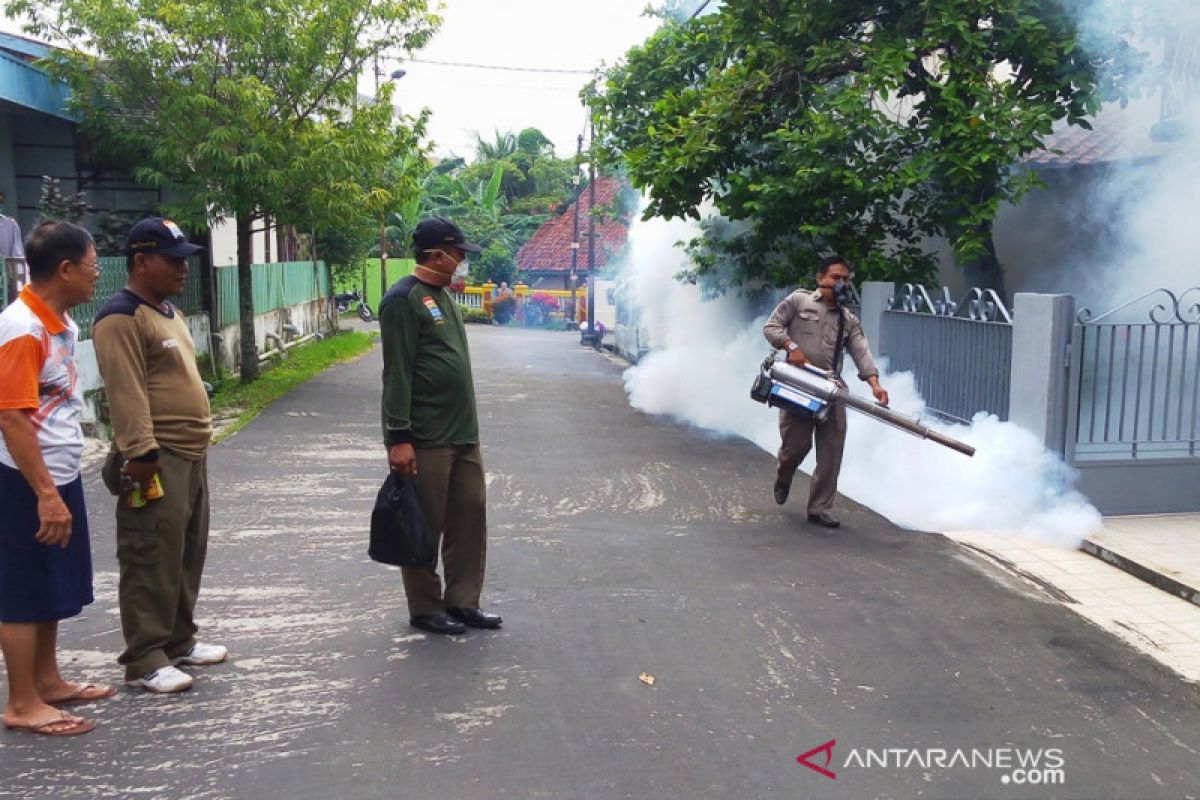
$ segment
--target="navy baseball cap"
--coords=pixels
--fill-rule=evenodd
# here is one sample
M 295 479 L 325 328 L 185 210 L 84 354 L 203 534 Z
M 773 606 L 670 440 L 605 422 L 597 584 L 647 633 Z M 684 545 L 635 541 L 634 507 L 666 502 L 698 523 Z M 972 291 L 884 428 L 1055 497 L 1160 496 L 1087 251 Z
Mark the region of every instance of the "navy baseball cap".
M 413 231 L 412 238 L 415 247 L 421 250 L 437 249 L 443 247 L 452 246 L 471 253 L 481 253 L 481 247 L 467 241 L 465 236 L 456 224 L 449 220 L 441 217 L 432 217 L 420 221 Z
M 187 257 L 205 251 L 204 247 L 188 242 L 187 237 L 175 222 L 159 217 L 150 217 L 135 223 L 128 233 L 125 244 L 125 255 L 134 255 L 138 253 L 157 253 L 172 257 Z

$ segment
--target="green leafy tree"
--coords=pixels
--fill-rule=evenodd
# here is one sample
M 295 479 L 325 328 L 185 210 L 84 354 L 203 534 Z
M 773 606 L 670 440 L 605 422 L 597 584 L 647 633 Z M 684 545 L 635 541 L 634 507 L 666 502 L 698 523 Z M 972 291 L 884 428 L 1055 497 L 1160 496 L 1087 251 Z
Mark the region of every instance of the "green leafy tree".
M 373 244 L 377 252 L 378 246 L 378 222 L 370 216 L 363 216 L 337 228 L 326 228 L 316 235 L 316 255 L 329 265 L 334 284 L 339 285 L 349 280 L 355 284 L 359 284 L 368 248 Z
M 515 258 L 515 254 L 504 242 L 494 241 L 482 250 L 480 254 L 472 259 L 473 268 L 478 261 L 478 277 L 485 281 L 498 285 L 502 282 L 506 282 L 511 285 L 516 283 L 517 273 Z
M 269 215 L 273 221 L 319 232 L 358 221 L 365 213 L 378 220 L 400 195 L 416 187 L 417 174 L 395 174 L 390 168 L 399 156 L 417 151 L 426 116 L 395 122 L 388 85 L 370 102 L 357 98 L 356 83 L 366 61 L 390 47 L 417 49 L 429 38 L 438 20 L 429 14 L 425 0 L 260 0 L 251 4 L 209 0 L 10 0 L 7 11 L 30 18 L 29 31 L 63 45 L 47 68 L 68 83 L 85 128 L 97 142 L 137 165 L 135 177 L 151 185 L 174 187 L 179 200 L 168 213 L 197 225 L 220 213 L 237 219 L 242 379 L 251 381 L 259 374 L 253 322 L 250 240 L 254 225 Z
M 992 238 L 992 224 L 1001 202 L 1014 202 L 1039 183 L 1035 173 L 1020 168 L 1021 158 L 1040 148 L 1056 121 L 1085 126 L 1104 98 L 1114 97 L 1139 60 L 1114 29 L 1081 31 L 1075 15 L 1103 0 L 729 0 L 715 12 L 688 19 L 669 13 L 663 27 L 585 93 L 598 121 L 600 157 L 624 164 L 633 183 L 650 195 L 647 216 L 696 217 L 710 203 L 725 219 L 706 225 L 691 247 L 695 273 L 720 292 L 732 286 L 790 285 L 808 277 L 819 257 L 836 251 L 855 263 L 860 277 L 918 281 L 932 276 L 935 262 L 926 248 L 927 236 L 945 236 L 972 284 L 1005 290 Z

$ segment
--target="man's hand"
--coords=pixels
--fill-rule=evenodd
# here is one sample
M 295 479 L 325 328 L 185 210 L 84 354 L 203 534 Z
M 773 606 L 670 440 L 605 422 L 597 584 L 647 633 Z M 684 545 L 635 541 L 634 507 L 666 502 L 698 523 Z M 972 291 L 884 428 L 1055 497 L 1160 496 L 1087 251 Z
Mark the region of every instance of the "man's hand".
M 149 486 L 154 476 L 160 472 L 160 466 L 158 460 L 145 462 L 129 460 L 124 466 L 122 472 L 130 478 L 131 482 L 144 489 Z
M 35 536 L 36 541 L 44 545 L 56 545 L 65 548 L 70 541 L 72 530 L 72 516 L 59 494 L 55 491 L 46 493 L 39 497 L 37 510 L 40 522 L 40 526 Z
M 391 471 L 404 476 L 414 476 L 417 472 L 415 451 L 411 443 L 400 443 L 391 446 L 388 451 L 388 457 L 389 467 Z
M 787 363 L 797 367 L 802 367 L 809 362 L 802 350 L 798 347 L 797 347 L 787 352 Z
M 876 376 L 872 376 L 868 381 L 873 394 L 878 404 L 885 407 L 889 405 L 889 397 L 888 393 L 881 385 Z

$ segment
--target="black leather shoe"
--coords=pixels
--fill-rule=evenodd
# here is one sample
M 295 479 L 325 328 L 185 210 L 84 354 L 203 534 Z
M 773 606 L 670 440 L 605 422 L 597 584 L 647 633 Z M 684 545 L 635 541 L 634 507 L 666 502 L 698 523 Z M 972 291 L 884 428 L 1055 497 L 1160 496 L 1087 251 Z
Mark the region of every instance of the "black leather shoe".
M 492 629 L 500 627 L 502 623 L 502 617 L 496 614 L 483 611 L 479 608 L 447 608 L 447 614 L 455 620 L 470 627 Z
M 776 484 L 773 489 L 775 502 L 780 505 L 784 504 L 788 498 L 790 490 L 790 486 L 781 486 Z
M 436 613 L 428 615 L 419 615 L 410 617 L 410 624 L 415 627 L 434 634 L 454 635 L 466 633 L 464 624 L 445 613 Z
M 827 513 L 823 512 L 819 514 L 809 514 L 807 518 L 809 522 L 813 523 L 826 528 L 838 528 L 841 524 L 839 520 Z

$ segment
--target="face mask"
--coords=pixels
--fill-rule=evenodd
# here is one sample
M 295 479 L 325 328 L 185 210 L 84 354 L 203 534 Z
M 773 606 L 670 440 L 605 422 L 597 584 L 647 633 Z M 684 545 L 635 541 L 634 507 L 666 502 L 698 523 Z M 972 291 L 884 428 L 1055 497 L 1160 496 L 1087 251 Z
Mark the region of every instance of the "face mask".
M 469 275 L 469 262 L 467 259 L 463 259 L 455 268 L 452 278 L 452 282 L 465 281 Z
M 833 291 L 835 302 L 840 306 L 848 305 L 852 303 L 852 296 L 849 283 L 844 281 L 838 281 L 834 286 Z

